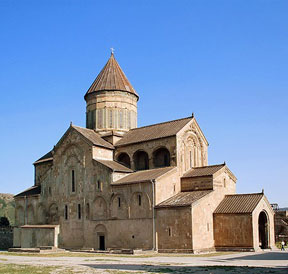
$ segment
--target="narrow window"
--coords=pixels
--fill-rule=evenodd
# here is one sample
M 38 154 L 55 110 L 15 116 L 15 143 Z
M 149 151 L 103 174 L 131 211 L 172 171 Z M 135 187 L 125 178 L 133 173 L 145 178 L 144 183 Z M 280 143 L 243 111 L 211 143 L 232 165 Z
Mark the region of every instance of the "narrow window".
M 120 128 L 123 128 L 123 112 L 121 109 L 119 112 L 119 124 Z
M 190 168 L 192 168 L 192 151 L 188 152 L 190 153 Z
M 72 188 L 71 188 L 73 193 L 74 191 L 75 193 L 75 173 L 73 169 L 72 171 L 72 175 L 71 173 L 72 179 Z
M 100 191 L 102 191 L 102 185 L 100 180 L 98 180 L 97 183 L 97 189 Z
M 207 223 L 207 231 L 209 231 L 209 223 Z
M 50 196 L 52 196 L 52 191 L 50 186 L 48 189 L 48 191 Z
M 138 205 L 141 206 L 142 200 L 142 198 L 140 194 L 138 196 Z
M 176 185 L 174 183 L 173 187 L 174 189 L 174 194 L 176 191 Z
M 112 128 L 113 126 L 113 121 L 112 116 L 113 118 L 113 114 L 112 110 L 109 110 L 109 127 Z
M 81 219 L 81 204 L 78 204 L 78 219 Z
M 131 127 L 131 113 L 132 112 L 128 111 L 128 119 L 127 117 L 128 123 L 128 129 L 132 128 Z
M 119 196 L 118 198 L 118 206 L 120 209 L 121 205 L 121 200 Z
M 65 220 L 68 220 L 68 207 L 69 206 L 65 205 L 64 216 Z
M 171 237 L 172 235 L 172 228 L 170 226 L 168 229 L 168 236 Z
M 86 205 L 86 219 L 89 220 L 90 218 L 90 206 L 88 202 Z
M 223 183 L 225 189 L 226 187 L 226 178 L 224 178 Z

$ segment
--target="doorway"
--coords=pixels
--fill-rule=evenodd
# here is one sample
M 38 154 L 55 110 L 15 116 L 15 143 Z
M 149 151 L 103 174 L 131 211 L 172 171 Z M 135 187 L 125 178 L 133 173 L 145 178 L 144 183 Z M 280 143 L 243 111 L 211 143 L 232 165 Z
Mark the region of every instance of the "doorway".
M 267 249 L 269 246 L 269 236 L 268 231 L 269 233 L 268 219 L 266 214 L 263 210 L 259 215 L 258 223 L 259 237 L 259 245 L 261 249 Z
M 105 250 L 105 236 L 103 235 L 99 235 L 99 250 Z

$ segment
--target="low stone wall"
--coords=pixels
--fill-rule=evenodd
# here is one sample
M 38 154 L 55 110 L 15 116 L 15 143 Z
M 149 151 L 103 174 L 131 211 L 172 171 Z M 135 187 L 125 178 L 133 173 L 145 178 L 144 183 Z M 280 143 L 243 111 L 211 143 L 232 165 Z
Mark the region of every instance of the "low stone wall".
M 9 248 L 13 247 L 13 228 L 0 228 L 0 250 L 5 250 Z

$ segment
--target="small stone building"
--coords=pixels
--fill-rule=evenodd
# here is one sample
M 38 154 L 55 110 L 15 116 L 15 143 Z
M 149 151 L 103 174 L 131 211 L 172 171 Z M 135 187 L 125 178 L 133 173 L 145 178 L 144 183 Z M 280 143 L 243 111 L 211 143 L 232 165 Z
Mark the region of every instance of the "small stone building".
M 33 186 L 15 196 L 16 208 L 16 227 L 14 231 L 14 247 L 58 246 L 62 248 L 92 248 L 96 250 L 115 249 L 153 249 L 162 252 L 199 252 L 220 249 L 245 249 L 254 250 L 274 247 L 274 236 L 273 211 L 263 193 L 242 195 L 236 195 L 236 178 L 226 164 L 208 165 L 208 143 L 194 116 L 138 128 L 137 123 L 137 104 L 139 97 L 120 67 L 112 53 L 108 61 L 84 96 L 86 103 L 86 128 L 76 126 L 71 124 L 53 149 L 35 162 L 35 181 Z

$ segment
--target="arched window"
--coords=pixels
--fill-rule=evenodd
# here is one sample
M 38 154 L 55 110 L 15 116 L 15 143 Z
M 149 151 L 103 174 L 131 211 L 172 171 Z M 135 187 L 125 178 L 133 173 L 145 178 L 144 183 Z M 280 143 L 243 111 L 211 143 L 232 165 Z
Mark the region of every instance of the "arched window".
M 126 153 L 122 153 L 117 157 L 117 161 L 129 168 L 130 168 L 130 158 L 128 154 Z
M 138 151 L 134 154 L 133 158 L 136 170 L 144 170 L 149 169 L 149 161 L 148 154 L 144 151 Z
M 170 166 L 170 154 L 167 148 L 158 148 L 153 154 L 153 158 L 154 166 L 157 167 L 163 167 Z

